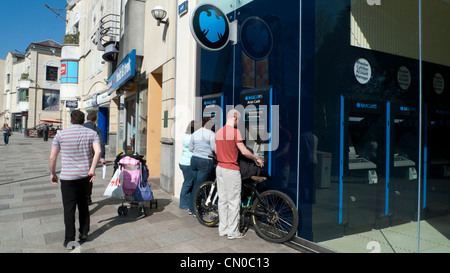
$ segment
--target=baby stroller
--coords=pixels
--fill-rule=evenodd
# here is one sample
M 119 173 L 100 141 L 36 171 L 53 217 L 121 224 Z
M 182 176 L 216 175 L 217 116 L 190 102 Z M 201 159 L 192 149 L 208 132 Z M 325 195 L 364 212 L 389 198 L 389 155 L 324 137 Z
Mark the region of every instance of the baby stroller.
M 138 154 L 128 155 L 122 152 L 116 156 L 114 163 L 114 174 L 119 167 L 123 175 L 122 186 L 125 195 L 122 199 L 122 204 L 118 209 L 118 215 L 128 215 L 128 208 L 124 205 L 124 201 L 130 203 L 131 208 L 136 207 L 139 209 L 139 214 L 149 215 L 149 210 L 154 204 L 157 209 L 157 201 L 154 197 L 149 185 L 148 180 L 149 173 L 146 161 L 143 156 Z

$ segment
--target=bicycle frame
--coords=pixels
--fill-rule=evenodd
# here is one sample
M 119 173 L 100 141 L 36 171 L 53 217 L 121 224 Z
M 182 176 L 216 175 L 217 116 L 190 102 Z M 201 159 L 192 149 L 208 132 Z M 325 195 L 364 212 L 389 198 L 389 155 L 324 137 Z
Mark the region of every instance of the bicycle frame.
M 209 193 L 206 201 L 205 202 L 205 206 L 209 206 L 217 201 L 218 195 L 218 191 L 215 191 L 215 193 L 213 197 L 212 194 L 217 186 L 217 179 L 212 183 L 210 192 Z
M 273 242 L 279 243 L 288 240 L 294 236 L 298 226 L 298 213 L 292 200 L 285 194 L 279 191 L 266 189 L 263 182 L 266 181 L 256 178 L 251 178 L 253 180 L 243 181 L 241 196 L 240 213 L 239 211 L 240 219 L 239 228 L 241 232 L 246 232 L 250 226 L 254 226 L 257 234 L 264 239 Z M 201 199 L 194 198 L 201 201 L 196 205 L 196 211 L 198 221 L 203 225 L 212 227 L 218 225 L 218 208 L 216 204 L 218 200 L 218 190 L 217 180 L 205 182 L 203 185 L 208 186 L 205 191 L 201 185 L 195 196 L 202 196 Z M 286 211 L 286 207 L 293 214 L 280 214 L 282 211 Z M 272 203 L 274 199 L 276 203 Z

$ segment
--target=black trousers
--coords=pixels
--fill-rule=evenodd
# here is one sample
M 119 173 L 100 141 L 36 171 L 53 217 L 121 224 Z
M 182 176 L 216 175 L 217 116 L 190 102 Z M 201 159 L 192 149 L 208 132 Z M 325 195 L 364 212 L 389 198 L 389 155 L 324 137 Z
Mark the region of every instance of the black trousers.
M 80 179 L 76 180 L 61 180 L 61 189 L 64 212 L 65 234 L 65 241 L 75 241 L 75 215 L 76 209 L 78 206 L 79 220 L 79 233 L 87 235 L 89 231 L 90 227 L 90 219 L 88 202 L 87 198 L 89 189 L 91 185 L 90 181 L 89 183 L 90 177 Z

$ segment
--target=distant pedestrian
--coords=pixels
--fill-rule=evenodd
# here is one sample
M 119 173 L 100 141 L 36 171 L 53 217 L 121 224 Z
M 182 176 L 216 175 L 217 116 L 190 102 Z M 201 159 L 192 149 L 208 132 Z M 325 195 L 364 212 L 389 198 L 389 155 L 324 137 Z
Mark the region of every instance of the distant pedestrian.
M 263 167 L 263 161 L 249 151 L 244 144 L 240 131 L 236 128 L 240 119 L 240 113 L 235 109 L 228 111 L 226 125 L 219 129 L 215 136 L 216 152 L 218 164 L 216 170 L 218 195 L 219 227 L 219 236 L 226 236 L 230 239 L 236 239 L 244 237 L 247 234 L 239 232 L 239 215 L 241 200 L 241 191 L 242 183 L 240 169 L 238 160 L 239 152 L 244 156 L 257 162 L 259 166 Z
M 9 138 L 12 134 L 12 130 L 11 129 L 8 125 L 8 124 L 5 123 L 2 128 L 2 129 L 4 140 L 5 145 L 9 143 Z
M 100 157 L 101 149 L 100 141 L 96 132 L 87 128 L 82 125 L 84 121 L 84 113 L 78 110 L 71 112 L 71 122 L 73 125 L 69 128 L 58 132 L 53 140 L 50 156 L 49 165 L 52 184 L 58 184 L 58 177 L 56 174 L 56 163 L 59 152 L 61 151 L 61 171 L 60 175 L 62 199 L 64 211 L 65 234 L 64 247 L 69 247 L 69 243 L 75 240 L 75 213 L 78 205 L 79 223 L 79 238 L 81 242 L 87 240 L 90 227 L 90 219 L 87 195 L 90 184 L 95 180 L 95 169 Z
M 102 130 L 96 126 L 97 116 L 98 115 L 94 112 L 90 112 L 92 113 L 89 113 L 86 119 L 86 122 L 82 125 L 97 132 L 98 135 L 100 140 L 101 149 L 101 153 L 100 160 L 102 164 L 102 165 L 106 165 L 105 154 L 105 142 L 103 136 Z M 91 182 L 90 187 L 88 194 L 88 202 L 90 206 L 92 203 L 91 197 L 92 193 L 92 184 Z
M 215 133 L 205 126 L 209 126 L 210 118 L 204 117 L 202 120 L 202 127 L 193 133 L 189 145 L 189 149 L 193 154 L 191 160 L 191 170 L 193 174 L 194 178 L 194 183 L 191 196 L 189 203 L 190 212 L 194 212 L 194 194 L 202 183 L 208 180 L 211 176 L 212 171 L 214 166 L 213 160 L 211 157 L 215 150 Z
M 190 209 L 189 203 L 191 199 L 191 197 L 194 180 L 193 172 L 191 170 L 191 164 L 192 152 L 189 151 L 189 146 L 192 135 L 196 130 L 196 124 L 198 123 L 193 120 L 189 124 L 186 130 L 182 145 L 182 154 L 179 162 L 179 166 L 182 171 L 184 179 L 181 190 L 180 195 L 180 201 L 179 208 L 182 209 L 188 210 L 191 215 L 193 213 Z
M 49 126 L 46 124 L 44 124 L 43 129 L 43 139 L 44 141 L 48 141 L 49 130 Z

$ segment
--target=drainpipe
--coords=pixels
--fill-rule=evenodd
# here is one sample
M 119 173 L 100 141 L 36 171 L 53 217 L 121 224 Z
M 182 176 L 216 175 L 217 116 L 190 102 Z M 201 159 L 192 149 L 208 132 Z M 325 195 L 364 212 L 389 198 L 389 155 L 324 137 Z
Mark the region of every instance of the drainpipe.
M 34 111 L 34 127 L 36 127 L 36 123 L 37 109 L 37 99 L 38 83 L 37 85 L 38 77 L 38 50 L 36 50 L 36 60 L 35 83 L 35 94 Z

